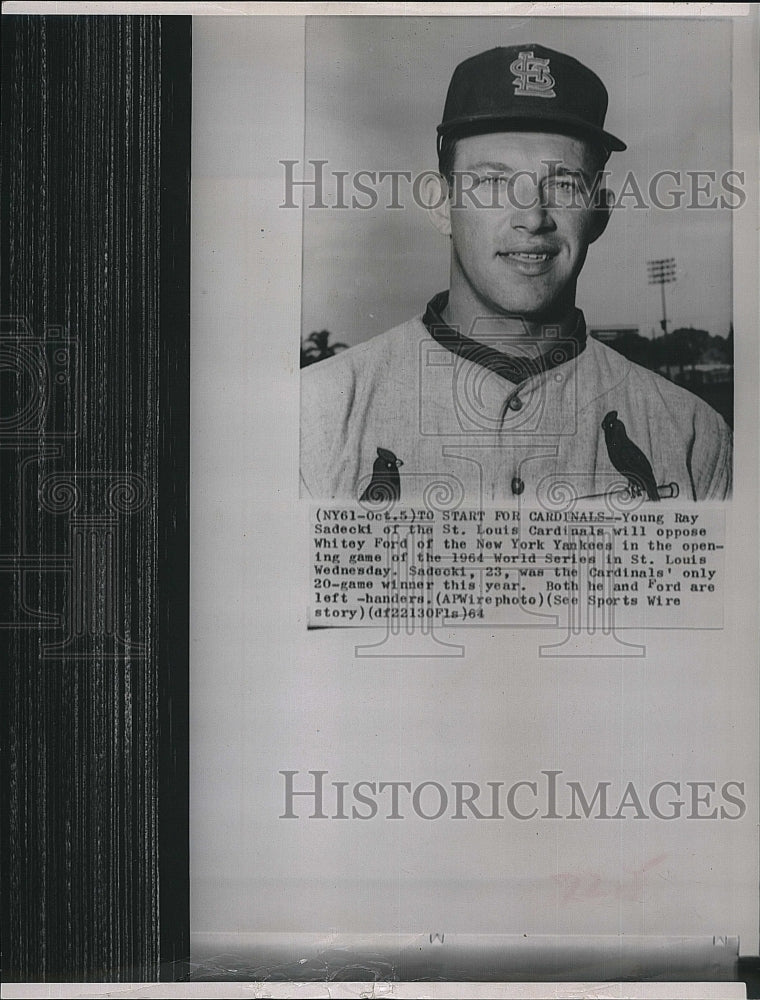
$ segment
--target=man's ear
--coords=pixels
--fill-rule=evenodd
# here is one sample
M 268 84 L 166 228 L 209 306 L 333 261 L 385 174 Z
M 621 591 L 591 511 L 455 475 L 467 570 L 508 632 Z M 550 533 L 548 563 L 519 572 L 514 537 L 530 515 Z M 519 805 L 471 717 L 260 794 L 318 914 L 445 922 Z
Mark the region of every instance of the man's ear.
M 595 242 L 604 232 L 609 222 L 611 212 L 614 206 L 614 195 L 612 191 L 601 186 L 596 194 L 594 201 L 593 219 L 591 225 L 591 232 L 589 243 Z
M 450 195 L 448 183 L 440 174 L 430 171 L 423 178 L 420 187 L 421 204 L 426 208 L 429 218 L 436 229 L 443 235 L 451 235 L 450 208 Z

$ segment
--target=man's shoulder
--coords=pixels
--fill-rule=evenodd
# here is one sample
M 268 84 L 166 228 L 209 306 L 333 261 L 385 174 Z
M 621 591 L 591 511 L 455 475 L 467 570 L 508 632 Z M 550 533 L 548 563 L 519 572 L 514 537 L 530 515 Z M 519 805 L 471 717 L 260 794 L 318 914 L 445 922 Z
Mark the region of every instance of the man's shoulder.
M 630 391 L 640 391 L 645 399 L 658 399 L 662 404 L 685 418 L 698 420 L 727 428 L 724 420 L 709 404 L 687 389 L 676 384 L 667 378 L 626 358 L 611 347 L 590 337 L 588 344 L 595 361 L 619 385 L 625 383 Z
M 416 351 L 420 340 L 429 336 L 419 316 L 414 317 L 385 332 L 340 352 L 329 359 L 308 366 L 302 370 L 301 377 L 305 386 L 319 387 L 353 380 L 358 377 L 371 378 L 374 373 L 397 360 L 401 361 Z
M 367 429 L 398 416 L 415 401 L 414 381 L 417 377 L 416 357 L 421 341 L 430 336 L 418 316 L 328 359 L 304 368 L 301 374 L 301 473 L 306 492 L 312 496 L 338 496 L 346 494 L 345 483 L 357 475 Z M 370 449 L 374 458 L 376 443 Z

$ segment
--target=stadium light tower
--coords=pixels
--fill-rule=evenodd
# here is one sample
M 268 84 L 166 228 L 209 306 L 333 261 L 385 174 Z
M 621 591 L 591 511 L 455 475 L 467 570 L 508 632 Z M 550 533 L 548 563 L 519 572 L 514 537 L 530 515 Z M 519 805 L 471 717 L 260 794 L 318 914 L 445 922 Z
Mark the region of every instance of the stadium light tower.
M 664 334 L 667 334 L 667 323 L 665 291 L 665 284 L 676 281 L 676 267 L 675 258 L 671 258 L 652 260 L 647 262 L 649 284 L 658 284 L 661 288 L 662 318 L 660 325 Z

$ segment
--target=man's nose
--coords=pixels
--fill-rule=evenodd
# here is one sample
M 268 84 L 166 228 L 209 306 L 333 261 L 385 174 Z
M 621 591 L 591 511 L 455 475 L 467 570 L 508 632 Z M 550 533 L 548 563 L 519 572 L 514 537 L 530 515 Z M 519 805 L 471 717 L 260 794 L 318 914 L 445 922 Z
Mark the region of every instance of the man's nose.
M 520 178 L 511 186 L 509 194 L 510 223 L 512 228 L 519 229 L 532 233 L 554 229 L 555 225 L 550 213 L 543 199 L 543 192 L 540 184 L 530 177 L 525 176 Z

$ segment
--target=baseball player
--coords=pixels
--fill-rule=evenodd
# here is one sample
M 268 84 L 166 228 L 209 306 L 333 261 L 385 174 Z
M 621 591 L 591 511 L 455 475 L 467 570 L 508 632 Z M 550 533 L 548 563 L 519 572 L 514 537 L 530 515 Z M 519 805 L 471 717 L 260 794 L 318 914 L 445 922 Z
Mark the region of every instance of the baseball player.
M 598 182 L 610 154 L 626 144 L 603 129 L 608 97 L 600 78 L 575 59 L 534 43 L 491 50 L 462 62 L 453 73 L 438 134 L 439 178 L 429 178 L 430 215 L 438 229 L 451 238 L 450 289 L 432 296 L 421 316 L 302 372 L 301 468 L 304 493 L 318 500 L 484 505 L 622 495 L 648 502 L 726 499 L 731 492 L 732 438 L 722 417 L 693 394 L 633 363 L 587 335 L 583 313 L 576 307 L 576 285 L 589 245 L 604 233 L 612 199 Z

